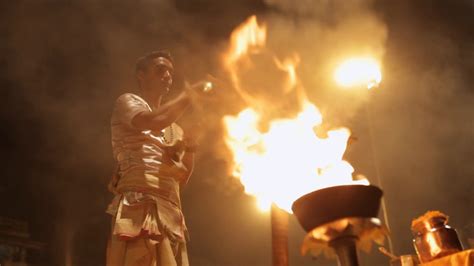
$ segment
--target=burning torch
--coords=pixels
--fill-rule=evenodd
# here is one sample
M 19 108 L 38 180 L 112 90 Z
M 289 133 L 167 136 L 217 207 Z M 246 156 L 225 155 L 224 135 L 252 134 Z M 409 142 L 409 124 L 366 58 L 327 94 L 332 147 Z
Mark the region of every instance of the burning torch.
M 381 203 L 385 222 L 388 227 L 388 216 L 382 196 L 382 190 L 376 186 L 368 185 L 346 185 L 344 186 L 335 186 L 317 190 L 301 197 L 293 203 L 292 209 L 299 222 L 308 233 L 303 243 L 302 252 L 312 251 L 316 255 L 322 252 L 329 254 L 336 253 L 340 266 L 358 266 L 357 248 L 368 250 L 373 240 L 381 245 L 388 232 L 377 217 L 378 211 Z M 377 87 L 381 80 L 380 68 L 377 62 L 370 58 L 354 58 L 346 61 L 337 68 L 334 76 L 339 85 L 344 87 L 365 86 L 369 89 Z M 380 174 L 376 162 L 374 162 L 379 186 L 381 186 Z M 372 154 L 375 160 L 375 150 L 372 142 Z M 392 252 L 392 245 L 389 238 L 389 247 Z M 372 131 L 370 132 L 371 141 L 373 141 Z
M 341 63 L 337 68 L 334 74 L 334 78 L 337 83 L 344 88 L 361 88 L 365 87 L 369 90 L 374 89 L 378 87 L 382 79 L 381 67 L 378 61 L 372 57 L 369 56 L 365 57 L 357 57 L 351 58 Z M 365 110 L 367 119 L 372 159 L 374 163 L 374 168 L 378 185 L 382 188 L 381 173 L 377 160 L 377 155 L 374 141 L 373 124 L 369 104 L 365 104 Z M 381 207 L 384 220 L 386 226 L 390 231 L 390 225 L 385 200 L 385 198 L 381 198 Z M 393 253 L 393 244 L 391 238 L 388 236 L 388 243 L 390 252 Z

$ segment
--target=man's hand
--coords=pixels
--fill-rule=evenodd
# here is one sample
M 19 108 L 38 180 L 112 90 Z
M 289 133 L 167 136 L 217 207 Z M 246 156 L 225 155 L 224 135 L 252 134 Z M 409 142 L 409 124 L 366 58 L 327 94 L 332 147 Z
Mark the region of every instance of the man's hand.
M 171 146 L 165 147 L 165 152 L 163 158 L 163 162 L 166 164 L 171 166 L 174 165 L 174 162 L 178 162 L 181 160 L 180 156 L 185 150 L 185 145 L 184 141 L 177 141 L 175 145 Z
M 205 101 L 210 95 L 209 96 L 210 92 L 214 89 L 212 83 L 204 80 L 191 85 L 190 84 L 186 84 L 186 93 L 190 99 L 192 103 L 196 103 Z
M 188 84 L 190 83 L 185 84 L 186 91 L 188 95 L 193 103 L 202 102 L 209 102 L 215 100 L 217 95 L 218 91 L 222 90 L 222 82 L 217 79 L 211 75 L 207 75 L 205 79 L 197 82 L 193 84 Z

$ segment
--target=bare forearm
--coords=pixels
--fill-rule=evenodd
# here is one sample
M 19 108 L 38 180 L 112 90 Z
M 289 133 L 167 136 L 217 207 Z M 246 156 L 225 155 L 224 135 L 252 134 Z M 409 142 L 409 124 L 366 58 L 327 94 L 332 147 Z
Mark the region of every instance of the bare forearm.
M 198 102 L 205 95 L 207 86 L 209 82 L 201 82 L 191 86 L 188 86 L 186 90 L 173 100 L 168 102 L 152 112 L 146 113 L 140 113 L 133 119 L 132 123 L 135 127 L 143 129 L 149 129 L 159 131 L 168 126 L 179 118 L 191 104 L 193 102 Z
M 151 121 L 151 129 L 158 131 L 168 126 L 172 123 L 176 121 L 180 117 L 181 117 L 188 107 L 189 105 L 189 101 L 187 97 L 179 95 L 181 96 L 172 102 L 167 103 L 161 108 L 159 108 L 151 113 L 152 118 Z
M 190 103 L 189 98 L 186 93 L 181 93 L 178 97 L 167 103 L 161 106 L 157 109 L 151 112 L 141 113 L 134 118 L 132 122 L 135 127 L 142 129 L 147 129 L 159 131 L 168 126 L 179 118 L 186 110 Z

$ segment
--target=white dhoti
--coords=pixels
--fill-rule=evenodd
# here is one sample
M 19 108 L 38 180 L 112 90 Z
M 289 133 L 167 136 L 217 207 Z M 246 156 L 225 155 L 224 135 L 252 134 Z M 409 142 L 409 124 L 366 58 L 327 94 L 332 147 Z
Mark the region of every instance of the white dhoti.
M 112 220 L 112 230 L 107 249 L 107 266 L 189 266 L 186 247 L 186 233 L 181 212 L 170 202 L 152 196 L 140 194 L 140 200 L 136 202 L 133 201 L 137 193 L 118 197 L 119 202 L 115 202 L 117 209 L 113 211 L 114 207 L 109 208 L 109 213 L 116 213 Z M 170 228 L 169 224 L 175 224 L 179 226 L 174 228 Z M 128 202 L 130 195 L 133 195 L 132 203 Z
M 168 237 L 165 236 L 158 240 L 154 240 L 146 237 L 140 237 L 128 240 L 122 240 L 117 236 L 113 236 L 109 241 L 107 253 L 107 266 L 171 266 L 185 266 L 189 265 L 185 243 L 178 243 L 172 244 Z

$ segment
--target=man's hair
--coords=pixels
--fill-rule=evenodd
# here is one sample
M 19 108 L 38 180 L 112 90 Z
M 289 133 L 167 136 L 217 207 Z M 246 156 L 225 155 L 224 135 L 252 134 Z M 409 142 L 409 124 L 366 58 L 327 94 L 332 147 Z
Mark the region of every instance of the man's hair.
M 146 70 L 147 68 L 150 64 L 155 58 L 162 57 L 167 59 L 173 64 L 175 63 L 174 62 L 170 52 L 167 50 L 161 50 L 157 51 L 154 51 L 144 56 L 139 58 L 137 61 L 135 71 L 137 72 Z

